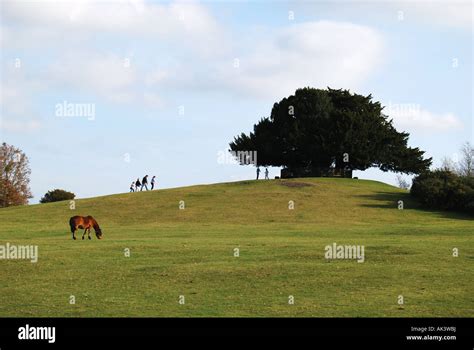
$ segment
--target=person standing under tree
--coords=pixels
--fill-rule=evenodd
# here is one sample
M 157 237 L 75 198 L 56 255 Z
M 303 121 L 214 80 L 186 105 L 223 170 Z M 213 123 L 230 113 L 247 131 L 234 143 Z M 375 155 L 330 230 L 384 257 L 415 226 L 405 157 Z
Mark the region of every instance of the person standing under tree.
M 268 168 L 265 168 L 265 179 L 268 180 L 269 178 L 269 173 Z
M 148 182 L 147 177 L 148 179 L 148 175 L 147 175 L 143 177 L 142 182 L 142 183 L 140 191 L 144 190 L 143 189 L 144 186 L 148 192 L 148 188 L 147 186 Z
M 151 180 L 151 190 L 153 190 L 154 189 L 155 181 L 156 176 L 153 176 Z
M 256 175 L 256 180 L 258 180 L 259 179 L 260 169 L 261 168 L 257 167 L 256 173 L 257 177 Z

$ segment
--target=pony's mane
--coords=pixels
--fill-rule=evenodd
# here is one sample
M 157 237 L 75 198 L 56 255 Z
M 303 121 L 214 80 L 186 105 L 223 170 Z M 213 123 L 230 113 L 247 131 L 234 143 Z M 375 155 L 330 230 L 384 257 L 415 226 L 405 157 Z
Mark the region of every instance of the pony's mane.
M 96 220 L 92 217 L 90 217 L 90 221 L 92 221 L 92 225 L 95 231 L 100 230 L 100 228 Z

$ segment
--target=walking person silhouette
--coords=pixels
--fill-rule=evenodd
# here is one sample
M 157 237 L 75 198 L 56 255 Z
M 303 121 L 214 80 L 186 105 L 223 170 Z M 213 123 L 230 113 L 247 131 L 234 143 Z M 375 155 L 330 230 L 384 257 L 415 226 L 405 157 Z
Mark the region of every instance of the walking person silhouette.
M 135 184 L 135 183 L 133 180 L 130 186 L 130 192 L 135 192 L 134 188 Z
M 148 186 L 147 188 L 148 180 L 148 175 L 147 175 L 143 177 L 142 182 L 142 183 L 140 191 L 144 190 L 143 189 L 144 186 L 148 192 Z
M 265 179 L 268 180 L 269 178 L 269 173 L 268 168 L 265 168 Z
M 141 185 L 139 178 L 138 177 L 135 183 L 135 188 L 137 192 Z
M 156 176 L 153 176 L 151 180 L 151 190 L 153 190 L 154 189 L 155 181 Z
M 257 167 L 256 174 L 256 180 L 258 180 L 259 179 L 260 169 L 261 168 Z

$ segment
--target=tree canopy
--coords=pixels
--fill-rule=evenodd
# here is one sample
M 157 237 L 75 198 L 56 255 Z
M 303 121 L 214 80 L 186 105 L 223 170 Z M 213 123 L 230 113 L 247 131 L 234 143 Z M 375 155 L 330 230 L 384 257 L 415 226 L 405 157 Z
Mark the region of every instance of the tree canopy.
M 29 161 L 26 155 L 19 149 L 14 146 L 3 143 L 0 147 L 0 207 L 4 207 L 27 204 L 29 198 L 32 198 L 32 196 L 29 185 L 31 171 L 29 167 Z
M 371 167 L 377 167 L 384 171 L 390 171 L 416 174 L 428 169 L 433 159 L 423 159 L 424 152 L 417 148 L 407 147 L 409 133 L 397 131 L 388 116 L 384 115 L 382 105 L 372 99 L 371 95 L 365 96 L 353 94 L 346 90 L 304 88 L 297 90 L 294 94 L 274 104 L 269 117 L 262 118 L 248 135 L 244 133 L 234 138 L 230 145 L 231 151 L 257 151 L 257 166 L 281 166 L 292 171 L 299 176 L 306 174 L 316 176 L 326 173 L 331 169 L 336 173 L 342 174 L 346 170 L 364 170 Z
M 40 203 L 47 203 L 66 200 L 71 200 L 75 198 L 75 194 L 61 189 L 55 189 L 49 191 L 40 199 Z

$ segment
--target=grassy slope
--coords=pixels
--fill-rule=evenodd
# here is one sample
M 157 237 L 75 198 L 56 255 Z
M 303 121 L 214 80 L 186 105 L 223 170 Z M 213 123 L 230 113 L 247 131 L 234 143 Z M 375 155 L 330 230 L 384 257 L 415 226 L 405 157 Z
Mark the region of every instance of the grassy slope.
M 318 178 L 293 180 L 312 184 L 302 188 L 283 186 L 278 180 L 241 182 L 118 195 L 78 200 L 74 212 L 66 202 L 0 209 L 0 244 L 39 244 L 39 262 L 0 260 L 0 316 L 363 316 L 474 316 L 473 289 L 474 246 L 472 238 L 474 223 L 471 217 L 417 209 L 406 192 L 379 182 L 359 180 Z M 94 215 L 104 230 L 104 240 L 71 241 L 67 220 L 74 215 Z M 324 246 L 334 243 L 365 245 L 365 262 L 324 259 Z M 395 203 L 404 199 L 405 210 L 398 210 Z M 405 305 L 397 305 L 397 295 L 404 295 Z M 178 295 L 185 295 L 186 305 L 178 304 Z M 179 200 L 185 200 L 186 210 L 178 210 Z M 452 257 L 453 247 L 459 248 L 460 257 Z M 69 295 L 76 296 L 76 305 L 69 305 Z M 295 296 L 295 305 L 288 305 L 288 295 Z M 232 256 L 235 247 L 240 248 L 240 258 Z M 131 258 L 124 257 L 124 248 L 131 249 Z M 295 201 L 295 210 L 288 210 L 289 200 Z

